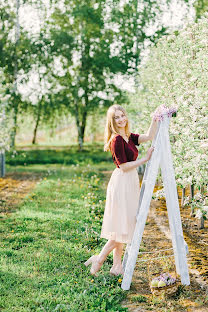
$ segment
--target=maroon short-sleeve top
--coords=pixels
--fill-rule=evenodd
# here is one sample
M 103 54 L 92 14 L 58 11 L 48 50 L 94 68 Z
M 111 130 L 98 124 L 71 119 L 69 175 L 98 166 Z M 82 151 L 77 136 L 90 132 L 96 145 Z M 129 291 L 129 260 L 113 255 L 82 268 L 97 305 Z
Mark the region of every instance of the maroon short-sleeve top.
M 120 164 L 136 160 L 138 156 L 138 151 L 135 145 L 139 146 L 140 145 L 138 142 L 139 134 L 135 134 L 131 133 L 129 137 L 129 139 L 128 144 L 121 135 L 117 135 L 112 139 L 110 148 L 111 150 L 112 157 L 114 162 L 118 168 Z

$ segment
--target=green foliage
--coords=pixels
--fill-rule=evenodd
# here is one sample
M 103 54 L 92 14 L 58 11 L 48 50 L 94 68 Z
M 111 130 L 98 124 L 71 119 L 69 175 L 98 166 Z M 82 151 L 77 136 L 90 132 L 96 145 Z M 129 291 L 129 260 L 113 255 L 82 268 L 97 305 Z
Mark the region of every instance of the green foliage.
M 54 74 L 61 89 L 53 96 L 53 101 L 66 106 L 68 110 L 76 119 L 76 123 L 78 134 L 80 148 L 82 148 L 87 118 L 88 114 L 100 109 L 102 110 L 117 101 L 118 102 L 124 100 L 124 94 L 115 84 L 112 79 L 114 73 L 125 71 L 125 66 L 118 56 L 111 56 L 111 45 L 114 39 L 112 30 L 105 27 L 104 20 L 106 13 L 105 1 L 100 1 L 97 5 L 92 1 L 76 1 L 68 0 L 64 2 L 65 8 L 60 10 L 59 2 L 54 4 L 54 11 L 51 17 L 51 21 L 49 24 L 51 39 L 54 48 L 51 51 L 55 57 L 60 59 L 62 70 L 58 73 L 54 67 Z M 71 49 L 69 54 L 68 49 Z
M 194 2 L 194 7 L 196 11 L 196 18 L 197 20 L 201 18 L 208 10 L 208 1 L 206 0 L 198 0 Z
M 77 152 L 77 147 L 73 146 L 67 149 L 57 150 L 32 150 L 26 151 L 28 150 L 13 151 L 7 152 L 6 156 L 7 158 L 7 164 L 16 166 L 17 165 L 41 164 L 72 164 L 76 165 L 81 163 L 87 165 L 88 163 L 92 164 L 95 163 L 95 164 L 103 161 L 107 161 L 112 162 L 112 157 L 110 152 L 103 152 L 103 145 L 97 145 L 97 146 L 89 144 L 85 146 L 82 152 Z
M 1 15 L 0 26 L 2 30 L 0 40 L 0 67 L 2 78 L 2 92 L 0 96 L 0 106 L 2 103 L 2 97 L 7 97 L 7 104 L 6 108 L 8 113 L 12 117 L 13 121 L 10 133 L 10 145 L 14 146 L 14 142 L 17 128 L 17 115 L 21 109 L 21 105 L 26 104 L 18 87 L 26 78 L 34 62 L 31 53 L 31 39 L 27 31 L 23 30 L 20 26 L 18 15 L 19 15 L 20 1 L 13 3 L 8 1 L 1 5 L 0 14 Z M 21 75 L 22 79 L 17 80 Z
M 167 34 L 167 28 L 162 25 L 161 23 L 156 26 L 156 22 L 160 15 L 162 10 L 158 1 L 145 1 L 132 0 L 122 3 L 119 1 L 112 1 L 109 5 L 112 11 L 111 15 L 109 18 L 109 22 L 111 25 L 112 29 L 117 29 L 114 33 L 115 41 L 115 49 L 114 53 L 119 56 L 126 68 L 126 72 L 131 76 L 138 75 L 138 66 L 140 63 L 142 58 L 142 54 L 145 45 L 157 42 L 159 38 L 166 34 Z M 149 35 L 147 32 L 147 28 L 148 28 L 151 22 L 152 26 L 155 22 L 155 30 L 153 34 Z
M 131 0 L 126 2 L 106 0 L 81 0 L 49 1 L 46 6 L 44 1 L 27 1 L 14 0 L 4 2 L 0 10 L 2 33 L 0 40 L 0 66 L 3 72 L 4 88 L 3 92 L 9 94 L 8 108 L 13 113 L 14 125 L 11 135 L 14 146 L 16 131 L 18 130 L 17 115 L 27 112 L 33 115 L 35 123 L 32 143 L 35 144 L 38 127 L 46 123 L 52 125 L 57 121 L 57 117 L 70 114 L 75 117 L 80 149 L 82 149 L 88 116 L 93 114 L 105 112 L 107 107 L 114 103 L 120 103 L 129 102 L 126 94 L 118 85 L 117 74 L 131 76 L 137 74 L 142 55 L 146 46 L 156 43 L 160 37 L 167 33 L 167 28 L 159 22 L 162 11 L 161 5 L 157 0 L 145 1 Z M 25 29 L 21 20 L 22 10 L 29 7 L 39 16 L 40 29 L 30 32 Z M 151 24 L 155 30 L 150 36 L 146 31 Z

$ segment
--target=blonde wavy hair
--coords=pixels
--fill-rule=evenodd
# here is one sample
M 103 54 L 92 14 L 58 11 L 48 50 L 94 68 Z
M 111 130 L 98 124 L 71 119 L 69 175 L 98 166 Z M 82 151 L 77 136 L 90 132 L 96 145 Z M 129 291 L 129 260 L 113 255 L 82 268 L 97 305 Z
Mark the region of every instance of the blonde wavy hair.
M 115 117 L 115 112 L 118 110 L 122 111 L 126 117 L 127 119 L 127 120 L 125 128 L 125 132 L 128 138 L 129 138 L 130 134 L 128 117 L 127 116 L 125 109 L 121 106 L 117 104 L 113 104 L 115 105 L 110 106 L 107 112 L 107 117 L 105 129 L 104 134 L 104 151 L 110 151 L 110 145 L 113 138 L 118 134 L 119 134 L 114 117 Z

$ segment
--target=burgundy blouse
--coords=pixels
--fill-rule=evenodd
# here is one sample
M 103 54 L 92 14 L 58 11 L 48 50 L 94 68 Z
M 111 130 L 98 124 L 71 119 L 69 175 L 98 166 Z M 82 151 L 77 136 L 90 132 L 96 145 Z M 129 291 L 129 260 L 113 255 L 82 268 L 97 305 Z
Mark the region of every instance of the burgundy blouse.
M 136 160 L 138 156 L 138 151 L 135 145 L 139 146 L 140 145 L 138 142 L 139 134 L 135 134 L 131 133 L 129 137 L 129 139 L 128 143 L 125 141 L 121 135 L 116 135 L 111 142 L 111 151 L 113 160 L 117 167 L 119 168 L 119 165 L 123 163 Z

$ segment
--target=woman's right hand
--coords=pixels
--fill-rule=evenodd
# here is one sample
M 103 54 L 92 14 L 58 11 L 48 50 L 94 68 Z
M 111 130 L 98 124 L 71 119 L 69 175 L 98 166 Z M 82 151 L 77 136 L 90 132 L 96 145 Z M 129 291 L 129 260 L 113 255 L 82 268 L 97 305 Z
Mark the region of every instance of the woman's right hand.
M 154 147 L 150 147 L 147 152 L 146 157 L 146 161 L 147 161 L 151 158 L 152 154 L 153 150 L 154 152 Z

